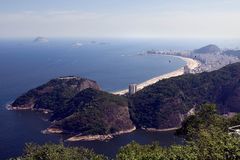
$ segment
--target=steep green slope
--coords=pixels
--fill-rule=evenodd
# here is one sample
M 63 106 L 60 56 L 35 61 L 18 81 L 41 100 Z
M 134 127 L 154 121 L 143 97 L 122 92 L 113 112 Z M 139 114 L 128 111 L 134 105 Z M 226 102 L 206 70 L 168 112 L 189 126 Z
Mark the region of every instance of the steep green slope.
M 183 119 L 187 114 L 188 111 L 194 107 L 200 105 L 204 103 L 213 103 L 217 104 L 219 111 L 224 112 L 240 112 L 240 106 L 239 108 L 240 100 L 240 63 L 234 63 L 236 64 L 229 65 L 219 70 L 207 73 L 204 73 L 193 75 L 190 74 L 168 79 L 160 81 L 155 84 L 145 88 L 129 98 L 131 98 L 130 108 L 132 117 L 134 121 L 139 127 L 156 128 L 167 128 L 180 126 Z
M 125 131 L 133 128 L 134 126 L 130 118 L 128 107 L 128 99 L 124 97 L 113 95 L 109 93 L 105 92 L 99 90 L 100 88 L 95 81 L 84 79 L 77 77 L 64 77 L 60 78 L 54 79 L 41 86 L 31 90 L 16 99 L 12 105 L 12 108 L 17 110 L 26 109 L 44 109 L 51 110 L 52 112 L 50 119 L 53 123 L 50 128 L 46 129 L 46 133 L 56 133 L 56 129 L 58 130 L 57 134 L 58 133 L 62 132 L 79 134 L 86 135 L 90 134 L 94 135 L 101 134 L 106 134 L 115 133 L 121 131 Z
M 188 139 L 197 139 L 198 133 L 201 130 L 208 130 L 212 128 L 219 129 L 227 133 L 228 133 L 229 129 L 229 127 L 237 125 L 240 125 L 240 114 L 237 114 L 230 117 L 223 116 L 217 113 L 216 106 L 212 104 L 206 104 L 199 106 L 198 109 L 195 114 L 188 117 L 182 122 L 182 127 L 175 132 L 179 135 L 183 135 Z
M 65 105 L 65 103 L 75 96 L 76 94 L 85 89 L 88 88 L 100 89 L 96 82 L 91 80 L 77 77 L 64 77 L 60 78 L 57 78 L 52 80 L 47 83 L 29 91 L 18 98 L 14 101 L 12 105 L 13 109 L 48 109 L 54 111 L 59 109 Z
M 84 135 L 93 134 L 106 134 L 118 132 L 123 130 L 132 129 L 134 125 L 130 119 L 128 108 L 128 100 L 124 97 L 113 95 L 106 92 L 90 89 L 86 89 L 78 94 L 70 101 L 69 101 L 64 110 L 60 110 L 56 112 L 53 116 L 54 119 L 62 119 L 59 121 L 55 122 L 54 127 L 60 128 L 66 131 L 76 133 L 80 133 Z

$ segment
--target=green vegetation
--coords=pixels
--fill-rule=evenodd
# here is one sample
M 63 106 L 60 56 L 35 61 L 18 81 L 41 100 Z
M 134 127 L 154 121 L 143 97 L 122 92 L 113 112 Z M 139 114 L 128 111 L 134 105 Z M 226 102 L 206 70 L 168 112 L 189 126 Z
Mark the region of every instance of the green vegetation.
M 19 157 L 15 159 L 10 159 L 13 160 L 107 160 L 107 158 L 102 155 L 98 155 L 96 154 L 92 151 L 84 148 L 70 147 L 64 147 L 63 145 L 47 144 L 41 146 L 34 144 L 27 144 L 25 148 L 25 152 L 24 152 L 23 156 Z
M 215 105 L 207 104 L 206 105 L 202 105 L 196 115 L 190 117 L 184 121 L 183 126 L 178 132 L 185 134 L 187 140 L 186 145 L 174 145 L 167 148 L 162 148 L 159 144 L 145 145 L 140 145 L 134 142 L 124 147 L 122 147 L 117 156 L 117 160 L 181 160 L 240 160 L 240 137 L 228 134 L 228 127 L 233 121 L 240 124 L 239 115 L 229 119 L 221 116 L 217 114 Z
M 182 127 L 178 130 L 177 129 L 177 134 L 182 135 L 187 135 L 188 138 L 191 138 L 196 139 L 198 134 L 197 133 L 201 130 L 207 129 L 212 127 L 221 129 L 222 130 L 227 132 L 228 130 L 229 124 L 229 120 L 226 118 L 218 114 L 217 113 L 216 106 L 212 104 L 207 104 L 199 107 L 199 110 L 195 112 L 197 113 L 194 115 L 192 115 L 185 119 L 182 123 Z
M 219 70 L 211 72 L 192 75 L 190 74 L 164 80 L 157 82 L 157 83 L 145 88 L 129 98 L 131 99 L 129 105 L 131 116 L 135 124 L 136 124 L 140 127 L 155 128 L 164 128 L 179 127 L 181 124 L 183 118 L 187 116 L 188 111 L 194 107 L 201 105 L 205 103 L 215 103 L 218 107 L 218 111 L 223 112 L 240 112 L 239 103 L 240 105 L 240 97 L 239 93 L 240 87 L 240 80 L 239 82 L 240 74 L 240 63 L 236 63 L 227 66 Z
M 230 126 L 240 125 L 240 113 L 238 113 L 238 114 L 229 119 L 229 122 Z
M 61 129 L 65 132 L 69 133 L 86 135 L 91 134 L 95 135 L 98 134 L 105 134 L 114 133 L 119 131 L 131 129 L 133 128 L 133 124 L 130 118 L 128 107 L 128 99 L 124 97 L 113 95 L 99 90 L 99 87 L 96 82 L 91 80 L 74 77 L 66 77 L 54 79 L 45 84 L 41 86 L 31 90 L 25 94 L 16 99 L 16 101 L 11 105 L 14 107 L 22 107 L 33 106 L 34 109 L 48 109 L 53 112 L 50 120 L 54 122 L 51 127 Z
M 128 98 L 114 95 L 98 90 L 99 88 L 94 81 L 57 79 L 51 81 L 44 85 L 30 91 L 19 98 L 13 104 L 13 106 L 24 106 L 34 104 L 34 108 L 41 108 L 50 109 L 54 112 L 50 120 L 54 120 L 53 126 L 68 132 L 85 135 L 93 134 L 107 134 L 132 128 L 133 126 L 132 120 L 138 127 L 157 128 L 167 128 L 171 127 L 182 126 L 176 134 L 185 136 L 186 140 L 186 145 L 175 145 L 165 148 L 157 144 L 145 145 L 141 145 L 134 142 L 126 146 L 122 147 L 116 157 L 117 160 L 240 160 L 240 137 L 233 134 L 228 134 L 228 127 L 234 125 L 240 125 L 240 113 L 233 117 L 224 117 L 218 113 L 233 112 L 240 112 L 239 103 L 240 105 L 240 63 L 236 63 L 213 72 L 191 75 L 191 74 L 160 81 L 155 84 L 145 88 Z M 66 148 L 61 145 L 51 145 L 47 144 L 42 146 L 34 145 L 27 145 L 25 154 L 19 158 L 23 160 L 54 159 L 106 159 L 103 156 L 94 154 L 92 151 L 80 148 Z M 195 108 L 195 114 L 189 116 L 189 111 Z M 217 105 L 209 104 L 213 103 Z
M 240 160 L 240 137 L 235 135 L 229 134 L 224 124 L 236 123 L 240 123 L 239 114 L 231 118 L 225 118 L 217 114 L 216 110 L 216 106 L 211 104 L 205 104 L 200 107 L 196 114 L 190 117 L 185 121 L 182 129 L 181 130 L 187 133 L 186 136 L 187 140 L 185 145 L 173 145 L 169 147 L 162 147 L 157 143 L 146 145 L 141 145 L 135 142 L 133 142 L 127 145 L 122 147 L 119 151 L 116 156 L 116 160 Z M 96 160 L 109 159 L 101 155 L 98 155 L 93 152 L 83 148 L 69 148 L 62 145 L 47 144 L 42 146 L 32 144 L 26 145 L 25 153 L 18 159 L 22 160 L 59 160 L 57 159 L 66 160 L 86 160 Z
M 182 127 L 178 130 L 176 131 L 177 135 L 182 135 L 186 136 L 187 139 L 198 139 L 198 133 L 203 130 L 212 130 L 210 129 L 220 130 L 227 133 L 228 132 L 228 128 L 235 125 L 239 125 L 240 123 L 240 114 L 238 114 L 232 117 L 225 117 L 221 115 L 218 114 L 216 109 L 216 105 L 212 104 L 206 104 L 201 106 L 200 106 L 198 110 L 195 115 L 190 116 L 185 119 L 182 123 Z
M 65 79 L 57 78 L 59 79 L 54 79 L 45 84 L 41 86 L 31 90 L 21 96 L 14 101 L 13 106 L 13 107 L 18 106 L 16 107 L 23 105 L 34 105 L 33 108 L 37 109 L 39 108 L 44 109 L 48 109 L 53 111 L 58 110 L 65 106 L 66 102 L 70 100 L 72 98 L 78 93 L 84 89 L 89 88 L 99 89 L 99 87 L 95 81 L 85 79 L 76 77 L 74 77 L 69 79 Z
M 207 130 L 200 130 L 198 133 L 198 138 L 194 141 L 189 141 L 186 145 L 180 146 L 182 145 L 174 145 L 167 148 L 164 148 L 156 144 L 148 145 L 140 145 L 134 142 L 124 147 L 122 147 L 117 156 L 117 160 L 240 160 L 240 141 L 239 137 L 235 137 L 228 134 L 220 130 L 212 129 Z
M 219 53 L 221 52 L 221 49 L 217 46 L 213 44 L 209 44 L 211 45 L 208 45 L 204 47 L 194 50 L 193 53 L 200 54 Z
M 113 95 L 106 92 L 90 89 L 86 89 L 74 97 L 66 106 L 64 110 L 60 110 L 53 115 L 53 117 L 62 118 L 61 120 L 55 123 L 55 126 L 69 132 L 82 133 L 83 135 L 94 134 L 107 134 L 129 129 L 134 128 L 129 114 L 128 107 L 128 100 L 124 97 Z

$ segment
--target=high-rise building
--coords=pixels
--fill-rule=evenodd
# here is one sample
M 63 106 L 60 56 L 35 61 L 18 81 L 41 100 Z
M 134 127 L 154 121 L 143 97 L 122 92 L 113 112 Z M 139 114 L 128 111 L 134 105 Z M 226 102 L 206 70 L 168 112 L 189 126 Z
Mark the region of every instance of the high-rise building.
M 188 74 L 192 72 L 191 71 L 190 69 L 187 65 L 185 66 L 184 67 L 184 74 Z
M 130 84 L 129 87 L 129 94 L 131 95 L 136 93 L 137 91 L 137 84 Z

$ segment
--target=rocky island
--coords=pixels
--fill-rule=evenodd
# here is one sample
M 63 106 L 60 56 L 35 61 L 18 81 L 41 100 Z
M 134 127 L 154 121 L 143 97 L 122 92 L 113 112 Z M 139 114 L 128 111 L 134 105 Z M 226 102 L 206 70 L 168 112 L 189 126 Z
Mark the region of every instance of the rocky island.
M 78 93 L 83 90 L 87 88 L 92 88 L 97 90 L 101 89 L 100 88 L 96 82 L 91 80 L 72 76 L 67 76 L 69 77 L 62 77 L 51 80 L 49 82 L 29 91 L 18 98 L 12 103 L 11 108 L 15 110 L 23 110 L 27 109 L 38 110 L 49 110 L 53 112 L 64 106 L 65 103 L 72 98 Z
M 33 42 L 38 43 L 45 43 L 49 41 L 48 38 L 44 37 L 38 37 L 34 39 Z
M 124 97 L 114 95 L 101 91 L 100 88 L 96 82 L 92 80 L 71 76 L 69 77 L 62 77 L 54 79 L 43 85 L 29 91 L 18 98 L 11 105 L 10 109 L 15 110 L 34 110 L 43 111 L 47 113 L 51 112 L 50 120 L 53 124 L 43 132 L 46 133 L 68 133 L 75 136 L 68 140 L 103 140 L 111 138 L 115 135 L 121 134 L 133 131 L 135 127 L 131 121 L 128 109 L 128 100 Z

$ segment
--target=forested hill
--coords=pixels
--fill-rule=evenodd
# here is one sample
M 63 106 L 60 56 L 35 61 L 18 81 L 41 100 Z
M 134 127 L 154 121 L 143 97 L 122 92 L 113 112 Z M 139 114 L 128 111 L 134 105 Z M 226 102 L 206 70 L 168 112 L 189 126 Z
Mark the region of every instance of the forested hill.
M 212 54 L 216 53 L 220 53 L 221 51 L 221 49 L 217 46 L 213 44 L 209 44 L 211 45 L 208 45 L 204 47 L 194 50 L 193 52 L 199 54 L 201 54 L 214 53 Z
M 128 98 L 120 96 L 111 94 L 100 90 L 100 88 L 95 81 L 78 77 L 61 77 L 49 81 L 49 82 L 29 91 L 18 98 L 13 102 L 12 107 L 13 110 L 23 110 L 23 109 L 48 111 L 52 112 L 50 119 L 52 121 L 52 125 L 48 129 L 47 131 L 56 129 L 61 130 L 61 132 L 85 135 L 96 135 L 100 134 L 102 135 L 116 133 L 131 130 L 135 127 L 134 126 L 130 118 L 129 110 L 128 105 Z
M 65 105 L 66 102 L 72 98 L 81 91 L 87 88 L 92 88 L 97 90 L 101 89 L 100 88 L 96 82 L 92 80 L 73 76 L 69 76 L 67 77 L 62 77 L 53 79 L 46 83 L 34 89 L 32 89 L 15 100 L 12 105 L 13 109 L 48 109 L 54 111 Z
M 73 133 L 80 133 L 83 135 L 92 135 L 101 134 L 101 135 L 114 133 L 131 129 L 134 127 L 132 122 L 130 118 L 128 107 L 128 102 L 127 98 L 107 93 L 108 92 L 98 91 L 90 88 L 86 89 L 78 94 L 71 100 L 70 100 L 62 110 L 56 111 L 52 117 L 54 119 L 61 119 L 54 123 L 54 127 L 60 128 L 65 131 Z
M 180 126 L 181 122 L 188 112 L 194 107 L 204 103 L 213 103 L 217 104 L 219 112 L 240 112 L 240 63 L 236 63 L 227 66 L 219 70 L 211 72 L 206 72 L 194 75 L 190 74 L 168 79 L 160 81 L 138 92 L 129 99 L 131 99 L 129 107 L 131 112 L 132 118 L 136 124 L 140 127 L 155 128 L 167 128 Z

